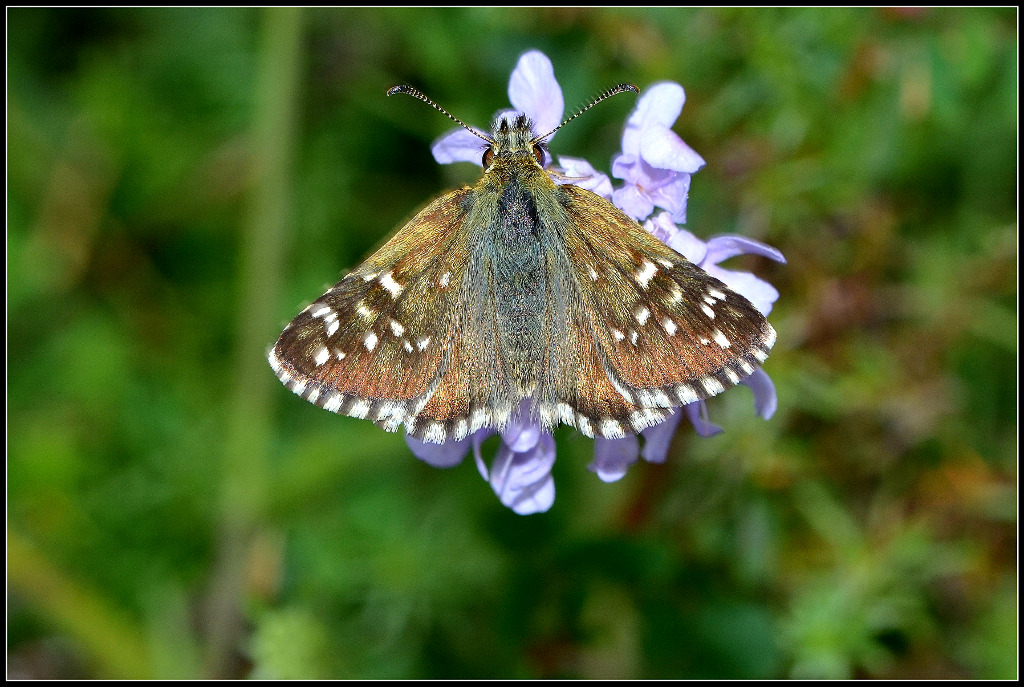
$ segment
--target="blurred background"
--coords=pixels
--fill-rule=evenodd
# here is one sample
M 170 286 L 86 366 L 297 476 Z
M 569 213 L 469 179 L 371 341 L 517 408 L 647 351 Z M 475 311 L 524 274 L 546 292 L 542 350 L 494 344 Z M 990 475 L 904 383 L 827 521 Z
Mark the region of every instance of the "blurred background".
M 1017 619 L 1017 11 L 1012 9 L 587 10 L 8 9 L 7 120 L 8 677 L 517 678 L 1015 678 Z M 665 465 L 638 464 L 613 485 L 587 471 L 594 442 L 564 428 L 558 431 L 557 498 L 549 513 L 521 518 L 501 505 L 470 460 L 451 470 L 434 469 L 413 458 L 401 435 L 318 409 L 280 386 L 264 356 L 285 323 L 430 198 L 479 176 L 473 165 L 437 166 L 428 147 L 452 123 L 411 98 L 384 98 L 386 87 L 411 82 L 465 121 L 482 127 L 507 102 L 507 81 L 519 55 L 533 47 L 550 56 L 570 110 L 617 82 L 681 82 L 689 97 L 675 130 L 709 162 L 692 180 L 688 227 L 697 236 L 737 232 L 781 248 L 788 265 L 748 256 L 726 266 L 757 272 L 782 292 L 771 318 L 780 338 L 765 368 L 778 386 L 779 410 L 767 423 L 755 417 L 745 387 L 711 400 L 710 415 L 726 433 L 704 440 L 682 424 Z M 560 131 L 552 152 L 585 157 L 606 173 L 634 99 L 620 95 Z

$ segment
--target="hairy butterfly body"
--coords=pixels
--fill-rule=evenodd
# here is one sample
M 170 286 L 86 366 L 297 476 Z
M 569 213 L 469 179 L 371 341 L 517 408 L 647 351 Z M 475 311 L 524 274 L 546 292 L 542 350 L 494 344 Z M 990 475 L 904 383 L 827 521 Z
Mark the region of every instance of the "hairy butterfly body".
M 404 425 L 411 436 L 434 443 L 461 439 L 483 427 L 503 428 L 522 411 L 548 430 L 563 422 L 590 436 L 621 437 L 661 422 L 677 407 L 713 396 L 734 385 L 762 364 L 775 340 L 774 329 L 751 303 L 659 241 L 605 199 L 575 185 L 557 185 L 543 167 L 546 150 L 526 116 L 497 122 L 491 137 L 469 129 L 489 143 L 483 154 L 484 171 L 479 183 L 444 194 L 424 208 L 378 251 L 298 315 L 284 331 L 268 355 L 274 372 L 293 392 L 332 412 L 369 419 L 391 432 Z M 395 87 L 436 106 L 412 87 Z M 603 97 L 636 87 L 622 85 L 606 93 Z

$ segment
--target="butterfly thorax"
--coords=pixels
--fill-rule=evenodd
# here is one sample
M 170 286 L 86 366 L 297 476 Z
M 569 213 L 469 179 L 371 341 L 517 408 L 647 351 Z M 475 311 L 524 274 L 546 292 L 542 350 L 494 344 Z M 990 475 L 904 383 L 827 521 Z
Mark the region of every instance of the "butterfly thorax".
M 558 189 L 541 166 L 547 151 L 537 142 L 529 118 L 521 116 L 513 120 L 504 119 L 494 127 L 493 143 L 483 158 L 486 165 L 484 176 L 474 189 L 466 223 L 471 235 L 470 272 L 475 277 L 467 282 L 467 288 L 474 292 L 467 301 L 473 303 L 464 326 L 480 338 L 473 344 L 490 348 L 488 402 L 499 408 L 518 407 L 520 399 L 536 395 L 545 371 L 551 364 L 551 300 L 554 286 L 551 282 L 551 255 L 557 241 L 558 227 L 565 219 L 564 209 L 557 201 Z

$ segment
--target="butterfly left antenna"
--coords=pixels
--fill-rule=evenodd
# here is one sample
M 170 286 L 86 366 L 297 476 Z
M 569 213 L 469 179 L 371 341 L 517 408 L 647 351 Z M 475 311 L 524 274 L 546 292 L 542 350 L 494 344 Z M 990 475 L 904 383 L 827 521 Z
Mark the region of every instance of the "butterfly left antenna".
M 469 126 L 437 104 L 417 89 L 407 84 L 403 84 L 390 88 L 387 92 L 388 97 L 395 94 L 406 94 L 421 100 L 425 102 L 476 136 L 484 140 L 493 145 L 495 143 L 493 139 Z
M 607 90 L 596 98 L 590 103 L 584 107 L 578 110 L 572 115 L 566 119 L 554 129 L 543 135 L 533 139 L 532 143 L 537 143 L 549 137 L 565 125 L 581 115 L 585 112 L 606 99 L 623 92 L 631 92 L 635 94 L 639 94 L 639 90 L 635 85 L 628 83 L 621 83 Z

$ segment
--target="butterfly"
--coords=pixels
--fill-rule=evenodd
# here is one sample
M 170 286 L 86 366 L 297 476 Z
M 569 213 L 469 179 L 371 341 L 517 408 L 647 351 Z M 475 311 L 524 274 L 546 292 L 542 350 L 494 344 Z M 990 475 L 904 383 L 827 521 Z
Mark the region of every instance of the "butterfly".
M 548 134 L 537 137 L 527 116 L 498 119 L 489 136 L 464 124 L 411 86 L 396 86 L 388 94 L 403 93 L 420 98 L 482 139 L 483 174 L 477 184 L 448 192 L 427 205 L 376 252 L 291 320 L 267 355 L 274 373 L 293 392 L 328 411 L 371 420 L 389 432 L 403 427 L 414 438 L 435 443 L 460 440 L 482 428 L 504 429 L 522 413 L 548 431 L 563 422 L 588 436 L 619 438 L 662 422 L 678 407 L 717 395 L 749 375 L 766 360 L 777 334 L 752 303 L 661 242 L 604 198 L 573 184 L 557 185 L 545 167 Z M 559 128 L 608 96 L 637 88 L 621 83 L 563 122 Z

